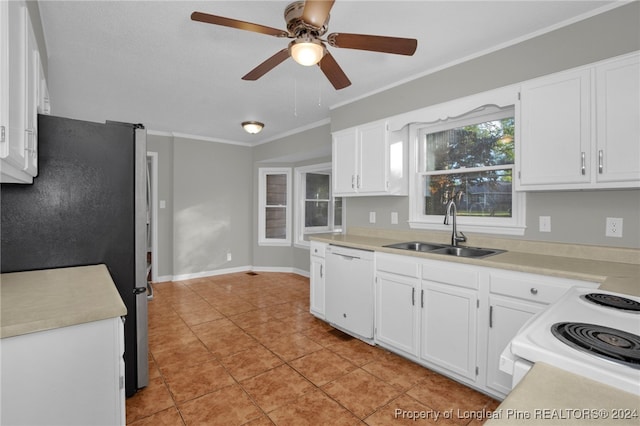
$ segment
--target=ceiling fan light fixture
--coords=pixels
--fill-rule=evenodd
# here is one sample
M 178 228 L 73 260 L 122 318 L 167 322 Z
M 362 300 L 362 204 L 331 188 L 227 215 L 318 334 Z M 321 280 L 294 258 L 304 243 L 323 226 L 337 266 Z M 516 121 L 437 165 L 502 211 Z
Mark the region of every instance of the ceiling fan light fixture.
M 244 121 L 246 122 L 242 122 L 242 126 L 247 133 L 252 134 L 256 134 L 260 132 L 263 129 L 264 125 L 263 123 L 256 121 Z
M 306 37 L 302 37 L 291 42 L 289 46 L 290 55 L 298 64 L 305 66 L 309 66 L 317 64 L 321 60 L 325 53 L 325 48 L 321 41 L 319 40 Z

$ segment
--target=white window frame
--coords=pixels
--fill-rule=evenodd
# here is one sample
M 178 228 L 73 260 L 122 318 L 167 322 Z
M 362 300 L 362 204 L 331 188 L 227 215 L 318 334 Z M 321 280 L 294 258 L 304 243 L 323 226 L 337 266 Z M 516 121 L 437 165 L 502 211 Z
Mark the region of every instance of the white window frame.
M 258 242 L 259 246 L 291 246 L 291 210 L 292 206 L 291 201 L 292 187 L 291 168 L 285 167 L 271 167 L 269 168 L 259 168 L 259 197 L 258 201 L 259 205 L 258 226 L 259 233 Z M 274 207 L 284 207 L 286 212 L 285 214 L 286 220 L 286 235 L 284 239 L 276 238 L 266 238 L 266 210 L 269 206 L 266 205 L 266 184 L 268 175 L 286 175 L 287 194 L 286 195 L 286 205 L 271 206 Z
M 294 185 L 295 189 L 294 196 L 294 245 L 303 248 L 308 248 L 310 244 L 305 238 L 306 235 L 311 235 L 315 233 L 342 233 L 344 229 L 345 211 L 344 198 L 342 209 L 342 229 L 336 229 L 331 225 L 327 227 L 317 228 L 312 231 L 305 228 L 305 216 L 306 184 L 305 175 L 308 173 L 327 173 L 330 178 L 330 205 L 329 220 L 331 224 L 335 224 L 334 211 L 334 200 L 332 180 L 332 163 L 324 163 L 306 166 L 298 167 L 294 169 Z
M 410 176 L 409 183 L 409 201 L 410 205 L 409 218 L 410 228 L 431 230 L 450 231 L 452 226 L 443 224 L 443 215 L 423 215 L 424 175 L 420 157 L 420 132 L 428 128 L 430 133 L 469 124 L 468 121 L 481 122 L 483 116 L 487 116 L 487 110 L 502 108 L 513 107 L 513 114 L 515 121 L 515 136 L 517 140 L 520 136 L 520 129 L 518 87 L 509 87 L 476 95 L 427 108 L 421 111 L 422 122 L 415 122 L 409 126 L 410 139 L 411 143 L 409 169 Z M 512 200 L 512 218 L 458 216 L 457 224 L 460 231 L 506 235 L 524 235 L 526 227 L 526 196 L 524 192 L 517 192 L 515 182 L 517 178 L 517 171 L 514 164 L 510 166 L 498 166 L 499 170 L 511 167 L 513 171 Z M 487 120 L 491 119 L 490 113 Z

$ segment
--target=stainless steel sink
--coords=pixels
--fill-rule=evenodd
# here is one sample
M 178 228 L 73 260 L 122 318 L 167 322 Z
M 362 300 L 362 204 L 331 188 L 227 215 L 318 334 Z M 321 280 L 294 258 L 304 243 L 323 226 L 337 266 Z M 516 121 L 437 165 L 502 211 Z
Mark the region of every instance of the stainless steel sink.
M 429 252 L 438 249 L 444 248 L 447 246 L 431 243 L 421 242 L 415 241 L 410 242 L 405 242 L 387 245 L 383 247 L 415 251 L 425 252 Z
M 426 252 L 451 256 L 473 258 L 482 258 L 505 252 L 504 250 L 479 248 L 459 246 L 456 247 L 447 245 L 415 241 L 405 242 L 392 244 L 384 246 L 385 247 L 420 252 Z
M 431 251 L 432 253 L 437 254 L 441 254 L 459 257 L 481 258 L 493 255 L 504 252 L 504 250 L 490 249 L 479 248 L 463 247 L 459 246 L 457 247 L 449 246 Z

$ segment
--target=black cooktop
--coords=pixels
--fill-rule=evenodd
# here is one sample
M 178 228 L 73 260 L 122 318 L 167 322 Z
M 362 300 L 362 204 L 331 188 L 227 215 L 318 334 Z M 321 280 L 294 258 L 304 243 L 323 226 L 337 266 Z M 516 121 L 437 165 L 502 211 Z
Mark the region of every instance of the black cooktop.
M 586 301 L 597 304 L 601 306 L 633 312 L 640 313 L 640 302 L 621 296 L 603 293 L 590 293 L 582 296 Z
M 552 325 L 551 330 L 554 336 L 566 344 L 578 350 L 621 364 L 629 366 L 635 369 L 640 369 L 640 336 L 625 331 L 599 325 L 593 324 L 574 322 L 562 322 Z

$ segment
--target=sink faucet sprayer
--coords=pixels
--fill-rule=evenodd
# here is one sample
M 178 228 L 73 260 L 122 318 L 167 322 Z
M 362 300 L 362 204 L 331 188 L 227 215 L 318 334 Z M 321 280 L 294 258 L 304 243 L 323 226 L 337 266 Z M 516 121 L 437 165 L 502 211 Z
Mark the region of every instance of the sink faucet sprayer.
M 448 203 L 446 207 L 446 211 L 444 219 L 444 224 L 446 225 L 450 224 L 448 218 L 452 215 L 452 231 L 451 244 L 453 247 L 457 247 L 459 242 L 463 242 L 468 241 L 466 237 L 462 232 L 458 235 L 456 223 L 457 211 L 456 205 L 454 199 L 451 199 Z

